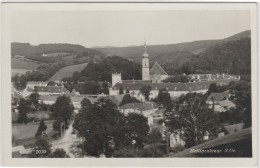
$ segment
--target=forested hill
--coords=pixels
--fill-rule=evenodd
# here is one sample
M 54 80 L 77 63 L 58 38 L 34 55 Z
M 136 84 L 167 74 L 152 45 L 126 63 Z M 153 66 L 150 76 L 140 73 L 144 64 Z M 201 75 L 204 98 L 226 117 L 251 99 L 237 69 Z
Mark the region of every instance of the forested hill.
M 178 67 L 184 62 L 188 59 L 190 59 L 192 55 L 201 53 L 211 47 L 231 41 L 238 40 L 242 38 L 250 38 L 251 31 L 249 30 L 248 30 L 223 39 L 215 40 L 206 40 L 189 42 L 183 43 L 163 45 L 148 45 L 147 48 L 151 64 L 152 64 L 156 61 L 157 61 L 161 64 L 162 64 L 166 63 L 170 61 L 175 65 L 173 66 Z M 132 46 L 130 47 L 111 47 L 103 48 L 99 47 L 94 49 L 102 52 L 107 54 L 116 55 L 129 59 L 133 60 L 138 63 L 141 62 L 142 57 L 140 56 L 143 54 L 144 50 L 143 46 Z
M 225 72 L 233 74 L 250 74 L 251 72 L 251 39 L 249 38 L 240 38 L 239 40 L 235 40 L 226 42 L 209 48 L 205 51 L 197 55 L 194 55 L 191 59 L 191 60 L 184 63 L 181 69 L 184 72 L 189 74 L 190 73 L 206 73 L 217 72 L 215 73 Z
M 116 56 L 110 56 L 101 61 L 97 63 L 90 62 L 80 73 L 81 74 L 74 74 L 71 79 L 69 78 L 64 79 L 64 81 L 71 81 L 69 80 L 76 81 L 83 81 L 87 82 L 96 81 L 107 81 L 112 82 L 112 73 L 121 73 L 122 77 L 122 79 L 127 80 L 133 80 L 131 79 L 140 80 L 141 78 L 141 64 L 136 63 L 132 61 L 127 60 L 127 59 Z
M 78 56 L 82 56 L 86 57 L 95 58 L 97 60 L 101 60 L 104 55 L 102 52 L 87 48 L 81 45 L 69 44 L 46 44 L 32 45 L 29 43 L 20 43 L 15 42 L 11 43 L 11 54 L 12 56 L 19 55 L 24 56 L 27 58 L 34 60 L 45 62 L 56 62 L 60 60 L 58 59 L 53 59 L 59 56 L 66 56 L 74 54 L 74 55 Z M 42 57 L 42 53 L 43 54 L 49 55 L 45 57 Z

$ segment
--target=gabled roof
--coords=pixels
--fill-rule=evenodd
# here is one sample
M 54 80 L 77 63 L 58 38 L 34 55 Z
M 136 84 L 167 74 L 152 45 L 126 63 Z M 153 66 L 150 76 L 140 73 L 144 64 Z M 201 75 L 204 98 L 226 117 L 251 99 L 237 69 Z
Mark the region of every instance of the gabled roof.
M 168 75 L 164 70 L 158 63 L 157 60 L 150 70 L 150 75 L 158 74 L 159 75 Z
M 227 131 L 229 134 L 240 131 L 241 130 L 244 128 L 244 123 L 237 123 L 239 124 L 228 125 L 223 127 L 227 130 Z
M 218 104 L 223 107 L 227 107 L 229 109 L 233 107 L 234 109 L 236 106 L 232 101 L 228 100 L 222 100 L 224 101 L 219 101 Z
M 157 105 L 154 103 L 147 103 L 143 102 L 145 103 L 129 103 L 119 107 L 121 109 L 136 109 L 140 111 L 144 111 L 151 110 L 157 108 Z

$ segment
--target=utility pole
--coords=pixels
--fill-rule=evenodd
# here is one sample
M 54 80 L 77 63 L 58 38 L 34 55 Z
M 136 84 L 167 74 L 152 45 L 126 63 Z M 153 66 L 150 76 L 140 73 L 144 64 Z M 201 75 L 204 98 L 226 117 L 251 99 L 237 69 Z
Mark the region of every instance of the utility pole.
M 167 151 L 167 155 L 169 155 L 170 147 L 170 138 L 171 132 L 167 132 L 166 135 L 166 139 Z

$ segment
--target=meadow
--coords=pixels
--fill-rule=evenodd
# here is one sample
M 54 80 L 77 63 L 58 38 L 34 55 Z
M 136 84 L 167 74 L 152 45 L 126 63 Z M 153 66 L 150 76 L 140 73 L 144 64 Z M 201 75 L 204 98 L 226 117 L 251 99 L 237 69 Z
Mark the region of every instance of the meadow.
M 26 59 L 25 58 L 23 59 L 12 58 L 11 61 L 11 68 L 14 69 L 23 69 L 32 70 L 36 70 L 39 66 L 40 63 L 32 60 Z
M 74 74 L 73 73 L 77 71 L 80 72 L 87 66 L 87 63 L 82 63 L 84 64 L 79 64 L 65 67 L 61 69 L 56 73 L 49 79 L 47 80 L 50 81 L 56 81 L 60 80 L 65 77 L 70 77 Z
M 34 137 L 36 132 L 37 132 L 39 126 L 39 122 L 33 122 L 35 123 L 19 124 L 12 124 L 12 135 L 15 136 L 16 139 L 22 139 Z M 45 131 L 47 135 L 53 131 L 53 126 L 52 126 L 54 121 L 52 120 L 48 121 L 45 121 L 46 127 L 47 125 L 47 130 Z
M 20 75 L 24 74 L 28 71 L 36 70 L 39 67 L 40 63 L 35 61 L 24 58 L 12 58 L 11 61 L 11 76 Z

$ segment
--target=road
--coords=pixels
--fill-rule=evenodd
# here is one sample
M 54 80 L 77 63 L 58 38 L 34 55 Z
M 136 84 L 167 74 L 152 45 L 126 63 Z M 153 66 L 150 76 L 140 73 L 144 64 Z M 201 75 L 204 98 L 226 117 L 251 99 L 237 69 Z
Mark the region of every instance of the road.
M 73 143 L 79 140 L 78 139 L 76 136 L 76 134 L 72 134 L 73 129 L 72 125 L 72 121 L 69 127 L 65 132 L 61 139 L 53 141 L 52 143 L 52 147 L 53 149 L 60 148 L 64 149 L 64 151 L 70 156 L 68 157 L 73 157 L 75 156 L 71 153 L 70 148 Z

